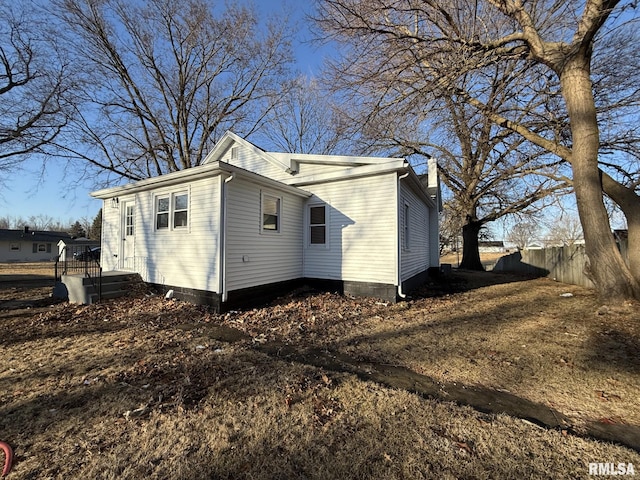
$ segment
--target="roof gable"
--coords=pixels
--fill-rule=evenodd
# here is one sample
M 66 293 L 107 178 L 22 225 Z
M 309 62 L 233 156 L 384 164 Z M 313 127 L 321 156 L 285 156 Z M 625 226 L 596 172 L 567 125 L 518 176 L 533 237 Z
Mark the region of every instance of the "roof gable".
M 222 160 L 230 149 L 236 146 L 240 147 L 250 152 L 259 157 L 272 166 L 277 168 L 282 171 L 287 173 L 291 173 L 290 164 L 284 162 L 263 150 L 252 143 L 242 138 L 228 130 L 204 159 L 203 164 L 207 164 Z M 226 163 L 231 163 L 233 159 L 226 159 Z M 257 174 L 262 172 L 253 172 Z

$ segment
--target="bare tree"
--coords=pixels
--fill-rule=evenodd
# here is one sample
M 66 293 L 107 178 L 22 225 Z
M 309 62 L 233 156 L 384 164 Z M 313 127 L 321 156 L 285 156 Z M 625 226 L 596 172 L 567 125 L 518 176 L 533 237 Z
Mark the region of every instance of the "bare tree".
M 70 228 L 71 223 L 69 222 L 65 224 L 60 220 L 44 214 L 30 215 L 27 220 L 21 220 L 21 224 L 16 226 L 17 229 L 25 226 L 29 226 L 33 230 L 56 231 L 64 231 Z
M 54 42 L 49 41 L 44 28 L 29 4 L 20 2 L 12 5 L 3 2 L 0 6 L 0 171 L 13 172 L 28 156 L 45 152 L 48 146 L 60 133 L 67 121 L 68 109 L 64 99 L 68 86 L 66 81 L 67 67 L 56 48 Z
M 579 218 L 575 215 L 563 211 L 559 216 L 552 221 L 548 223 L 548 233 L 545 240 L 545 243 L 551 246 L 571 246 L 584 239 L 584 235 L 582 229 Z
M 82 65 L 85 74 L 78 97 L 77 112 L 67 136 L 57 144 L 69 158 L 81 160 L 109 178 L 116 177 L 136 180 L 201 165 L 212 144 L 229 128 L 245 136 L 252 134 L 271 107 L 291 59 L 286 22 L 262 24 L 254 10 L 230 3 L 224 10 L 203 0 L 150 0 L 144 3 L 121 0 L 54 0 L 55 14 L 59 15 L 68 49 L 76 52 L 75 61 Z
M 359 110 L 352 110 L 349 124 L 360 131 L 360 139 L 369 151 L 381 149 L 390 154 L 406 155 L 418 170 L 431 155 L 437 157 L 441 179 L 452 196 L 448 204 L 449 214 L 460 218 L 463 241 L 462 269 L 484 270 L 479 253 L 479 235 L 484 226 L 505 216 L 528 215 L 543 208 L 552 194 L 568 193 L 570 180 L 562 174 L 560 162 L 543 150 L 509 129 L 493 123 L 489 118 L 467 103 L 459 91 L 473 91 L 498 111 L 511 113 L 535 131 L 548 131 L 552 134 L 559 129 L 557 123 L 539 120 L 546 110 L 547 96 L 536 95 L 531 83 L 521 81 L 525 77 L 535 81 L 538 71 L 529 64 L 506 63 L 488 66 L 476 74 L 467 74 L 456 82 L 457 89 L 438 92 L 437 96 L 405 95 L 403 91 L 390 95 L 387 78 L 381 80 L 377 75 L 360 77 L 353 83 L 353 78 L 344 84 L 338 79 L 334 84 L 339 88 L 367 93 Z M 343 78 L 342 72 L 353 71 L 351 62 L 335 66 L 331 78 Z M 425 101 L 429 102 L 429 108 L 425 108 Z
M 425 105 L 444 93 L 454 93 L 499 126 L 512 131 L 571 165 L 573 184 L 590 264 L 588 272 L 602 297 L 607 299 L 640 297 L 640 198 L 637 193 L 633 161 L 629 172 L 617 161 L 608 166 L 613 172 L 621 169 L 628 173 L 626 179 L 613 176 L 599 168 L 598 156 L 601 151 L 600 125 L 605 114 L 617 126 L 615 112 L 628 112 L 629 106 L 638 105 L 637 80 L 634 87 L 621 73 L 637 78 L 638 67 L 637 56 L 624 56 L 635 63 L 634 74 L 627 68 L 609 68 L 598 78 L 592 76 L 593 51 L 610 38 L 635 38 L 638 29 L 626 28 L 621 13 L 635 6 L 630 2 L 593 0 L 561 2 L 542 0 L 527 2 L 504 0 L 446 0 L 442 1 L 422 0 L 319 0 L 319 25 L 333 38 L 349 42 L 353 68 L 344 70 L 345 80 L 361 81 L 363 74 L 372 78 L 387 79 L 387 93 L 423 97 Z M 542 85 L 558 86 L 557 96 L 549 95 L 548 122 L 560 125 L 565 118 L 569 128 L 565 135 L 561 128 L 556 135 L 531 128 L 517 116 L 495 109 L 482 94 L 460 88 L 459 80 L 472 72 L 482 72 L 487 66 L 512 61 L 535 64 L 540 70 Z M 626 216 L 629 229 L 630 269 L 624 262 L 614 243 L 603 201 L 603 192 L 618 204 Z M 607 147 L 636 157 L 638 141 L 635 131 L 629 130 L 626 135 L 611 135 Z M 600 81 L 621 86 L 596 100 L 594 93 L 603 93 L 593 87 Z M 629 53 L 634 43 L 626 43 L 625 52 Z
M 282 151 L 294 153 L 325 154 L 339 153 L 344 154 L 348 153 L 352 146 L 347 140 L 347 131 L 343 123 L 343 118 L 328 91 L 324 90 L 316 79 L 299 76 L 287 84 L 285 90 L 274 104 L 274 108 L 266 115 L 262 132 L 269 142 Z
M 512 227 L 507 237 L 508 241 L 515 244 L 518 250 L 523 250 L 534 240 L 539 232 L 539 228 L 535 223 L 528 221 L 520 221 Z

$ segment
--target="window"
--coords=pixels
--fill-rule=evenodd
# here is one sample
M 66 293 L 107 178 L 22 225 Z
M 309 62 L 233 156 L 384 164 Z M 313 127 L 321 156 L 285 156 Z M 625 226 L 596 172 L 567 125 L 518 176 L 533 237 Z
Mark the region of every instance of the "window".
M 188 226 L 189 192 L 179 192 L 168 195 L 167 194 L 156 197 L 156 230 L 182 229 L 186 229 Z
M 169 225 L 169 217 L 170 199 L 167 195 L 166 197 L 157 197 L 156 202 L 156 229 L 159 230 L 164 229 L 168 229 Z
M 128 204 L 126 205 L 125 220 L 125 236 L 133 236 L 135 232 L 134 229 L 134 206 Z
M 280 211 L 281 199 L 277 197 L 266 194 L 262 194 L 262 203 L 261 207 L 262 213 L 262 231 L 271 232 L 279 232 L 280 228 Z
M 310 206 L 309 213 L 309 234 L 310 244 L 322 245 L 326 245 L 326 208 L 325 204 L 320 206 Z
M 33 253 L 44 252 L 50 252 L 51 250 L 51 244 L 43 244 L 45 243 L 38 244 L 34 243 L 33 246 Z
M 173 214 L 173 228 L 182 228 L 188 226 L 188 194 L 184 193 L 174 195 Z
M 409 206 L 406 202 L 404 205 L 404 226 L 403 224 L 404 230 L 404 239 L 403 246 L 405 250 L 408 250 L 410 246 L 410 210 Z
M 11 243 L 10 246 L 10 250 L 13 251 L 20 251 L 20 244 L 18 243 Z

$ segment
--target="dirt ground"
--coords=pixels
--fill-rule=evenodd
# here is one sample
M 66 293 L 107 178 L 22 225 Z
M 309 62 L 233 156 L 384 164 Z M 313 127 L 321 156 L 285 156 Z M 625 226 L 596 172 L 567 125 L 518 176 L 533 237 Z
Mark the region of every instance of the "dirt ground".
M 640 473 L 640 454 L 631 448 L 583 436 L 588 423 L 617 426 L 640 425 L 640 307 L 636 304 L 601 307 L 592 291 L 547 280 L 483 273 L 458 272 L 451 278 L 425 286 L 406 302 L 392 305 L 372 299 L 350 299 L 331 293 L 299 291 L 262 308 L 216 315 L 204 308 L 147 294 L 85 307 L 52 301 L 49 280 L 22 277 L 19 284 L 0 268 L 0 439 L 14 446 L 15 464 L 7 478 L 386 478 L 589 478 L 589 463 L 631 464 Z M 470 407 L 414 394 L 411 388 L 392 388 L 347 371 L 305 363 L 286 356 L 284 350 L 338 352 L 358 361 L 361 368 L 400 367 L 440 383 L 492 389 L 547 406 L 567 417 L 572 427 L 549 429 L 510 415 L 483 413 Z

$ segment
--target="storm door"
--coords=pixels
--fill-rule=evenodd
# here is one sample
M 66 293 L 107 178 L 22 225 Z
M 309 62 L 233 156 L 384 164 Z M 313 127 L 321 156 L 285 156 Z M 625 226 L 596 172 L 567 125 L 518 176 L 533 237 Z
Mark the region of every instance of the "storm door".
M 120 267 L 124 270 L 133 271 L 135 270 L 135 202 L 131 201 L 124 202 L 123 209 L 122 241 Z

